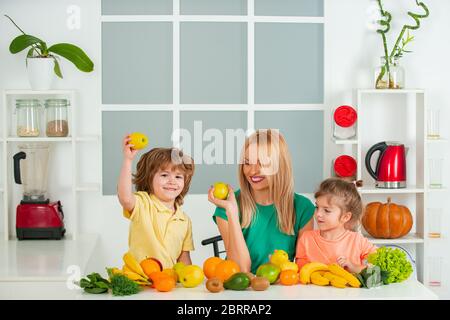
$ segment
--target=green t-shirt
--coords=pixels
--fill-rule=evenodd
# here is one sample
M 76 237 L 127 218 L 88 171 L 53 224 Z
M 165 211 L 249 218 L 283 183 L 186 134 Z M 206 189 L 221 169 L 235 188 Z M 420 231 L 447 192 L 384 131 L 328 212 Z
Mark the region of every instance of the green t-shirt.
M 291 261 L 295 258 L 296 242 L 299 230 L 305 226 L 311 219 L 315 211 L 315 207 L 309 199 L 301 195 L 294 193 L 294 205 L 296 215 L 294 229 L 294 235 L 288 235 L 282 232 L 278 227 L 276 209 L 274 205 L 264 205 L 256 204 L 257 212 L 254 216 L 254 218 L 249 227 L 242 229 L 243 235 L 249 251 L 251 260 L 251 272 L 255 274 L 257 269 L 260 265 L 269 262 L 269 256 L 276 249 L 281 249 L 287 252 Z M 216 216 L 227 220 L 226 212 L 224 208 L 217 207 L 214 213 L 213 218 L 216 223 Z M 237 200 L 240 192 L 238 189 L 235 193 Z

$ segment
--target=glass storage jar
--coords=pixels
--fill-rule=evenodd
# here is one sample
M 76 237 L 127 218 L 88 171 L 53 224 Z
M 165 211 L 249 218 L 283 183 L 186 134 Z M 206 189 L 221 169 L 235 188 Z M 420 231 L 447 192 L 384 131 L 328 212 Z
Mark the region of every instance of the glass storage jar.
M 376 68 L 375 73 L 375 89 L 403 89 L 405 86 L 405 74 L 404 67 L 400 66 L 398 57 L 393 57 L 389 59 L 389 63 L 386 63 L 386 59 L 385 56 L 380 56 L 380 65 Z
M 66 99 L 46 99 L 44 104 L 46 111 L 46 135 L 49 137 L 64 137 L 68 136 L 69 129 L 68 120 L 68 111 L 69 101 Z
M 17 136 L 22 137 L 36 137 L 40 135 L 40 109 L 41 105 L 38 99 L 16 99 L 17 125 Z
M 357 113 L 355 109 L 350 106 L 346 105 L 342 105 L 337 108 L 336 109 L 333 114 L 333 135 L 335 139 L 343 140 L 347 139 L 351 139 L 356 137 L 356 127 Z

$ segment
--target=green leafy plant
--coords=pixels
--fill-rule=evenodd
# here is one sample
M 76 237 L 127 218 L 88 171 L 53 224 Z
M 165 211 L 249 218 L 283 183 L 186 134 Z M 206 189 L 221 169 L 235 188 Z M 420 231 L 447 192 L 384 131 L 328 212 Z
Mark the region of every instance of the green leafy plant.
M 371 264 L 379 267 L 381 271 L 382 279 L 384 284 L 388 284 L 392 283 L 401 282 L 409 278 L 413 271 L 412 265 L 407 258 L 406 253 L 400 249 L 396 248 L 380 247 L 377 251 L 373 253 L 368 256 L 368 262 Z
M 9 47 L 9 51 L 13 54 L 18 53 L 29 47 L 26 58 L 53 58 L 54 62 L 54 72 L 58 77 L 63 78 L 57 57 L 61 56 L 73 63 L 80 71 L 87 72 L 93 71 L 94 64 L 81 48 L 69 43 L 59 43 L 48 47 L 46 43 L 37 37 L 27 34 L 7 15 L 5 15 L 18 29 L 22 34 L 13 39 Z
M 106 293 L 111 286 L 108 280 L 104 279 L 99 273 L 92 273 L 88 275 L 87 274 L 86 278 L 82 278 L 79 282 L 75 282 L 75 284 L 79 285 L 80 287 L 84 289 L 84 291 L 88 293 L 95 294 Z
M 361 283 L 364 288 L 370 288 L 380 286 L 384 284 L 383 279 L 387 277 L 387 272 L 381 270 L 379 266 L 373 266 L 371 265 L 364 269 L 358 274 L 356 274 L 356 276 Z
M 409 30 L 417 30 L 420 26 L 420 20 L 429 16 L 429 10 L 426 5 L 418 0 L 415 0 L 417 6 L 421 7 L 425 13 L 421 14 L 409 12 L 407 14 L 415 21 L 415 25 L 404 25 L 401 30 L 391 51 L 389 52 L 387 44 L 386 35 L 390 29 L 390 23 L 392 19 L 392 14 L 383 9 L 382 0 L 377 0 L 380 13 L 383 19 L 377 22 L 382 26 L 376 31 L 382 36 L 384 55 L 384 65 L 381 69 L 379 74 L 377 77 L 375 85 L 376 88 L 395 88 L 395 85 L 392 79 L 390 67 L 395 59 L 401 58 L 404 53 L 412 52 L 405 49 L 407 45 L 414 40 L 414 37 L 409 34 Z M 383 77 L 387 74 L 388 83 L 383 84 Z

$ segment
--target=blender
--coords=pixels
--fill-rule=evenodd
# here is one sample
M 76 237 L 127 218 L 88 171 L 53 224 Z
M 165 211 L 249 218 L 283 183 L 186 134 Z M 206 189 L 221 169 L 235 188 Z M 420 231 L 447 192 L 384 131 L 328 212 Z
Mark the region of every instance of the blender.
M 61 201 L 52 202 L 46 197 L 47 189 L 47 173 L 50 148 L 49 143 L 30 143 L 18 146 L 19 152 L 13 156 L 14 162 L 14 179 L 17 184 L 22 184 L 23 188 L 23 198 L 17 207 L 16 214 L 16 232 L 18 240 L 27 239 L 60 239 L 64 236 L 65 230 L 63 219 L 64 215 L 62 209 Z

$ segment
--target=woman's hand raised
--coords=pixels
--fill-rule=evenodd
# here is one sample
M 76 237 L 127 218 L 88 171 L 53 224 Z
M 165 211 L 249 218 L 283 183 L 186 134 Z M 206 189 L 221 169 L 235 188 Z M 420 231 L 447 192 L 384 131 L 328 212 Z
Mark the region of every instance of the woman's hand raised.
M 222 199 L 215 198 L 213 193 L 214 191 L 214 187 L 212 186 L 209 188 L 208 193 L 208 199 L 209 201 L 217 206 L 222 208 L 226 210 L 227 216 L 233 215 L 233 217 L 238 217 L 238 215 L 239 211 L 237 202 L 235 196 L 234 191 L 230 185 L 227 185 L 228 189 L 228 195 L 227 199 L 222 200 Z

